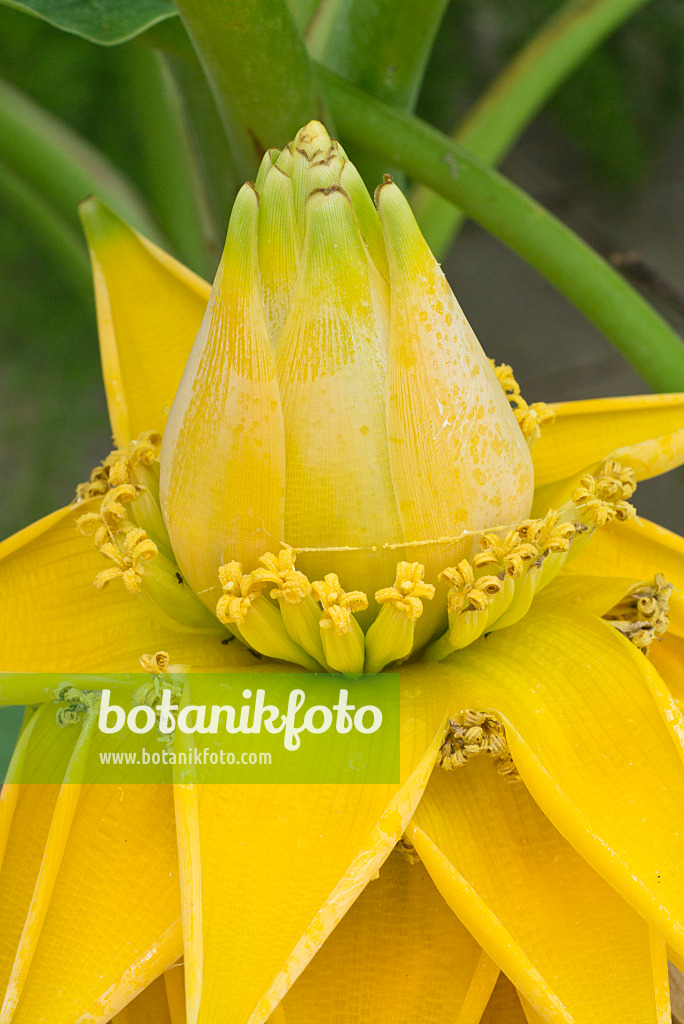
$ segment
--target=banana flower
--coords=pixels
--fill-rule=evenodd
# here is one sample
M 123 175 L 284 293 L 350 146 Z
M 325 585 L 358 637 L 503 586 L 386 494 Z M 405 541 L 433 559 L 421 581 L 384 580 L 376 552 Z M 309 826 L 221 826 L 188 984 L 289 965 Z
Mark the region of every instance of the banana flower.
M 0 544 L 0 681 L 3 704 L 30 704 L 0 803 L 0 1024 L 134 1023 L 245 1024 L 512 1022 L 660 1024 L 669 1018 L 666 954 L 684 963 L 684 540 L 634 515 L 635 484 L 684 463 L 684 394 L 546 404 L 525 402 L 511 370 L 487 359 L 395 183 L 387 176 L 372 199 L 342 148 L 314 121 L 286 149 L 266 153 L 257 179 L 238 194 L 213 288 L 90 199 L 81 211 L 92 257 L 104 377 L 115 446 L 70 504 Z M 84 783 L 80 765 L 94 734 L 94 695 L 44 682 L 49 674 L 147 672 L 153 689 L 176 672 L 248 672 L 401 673 L 401 773 L 397 784 L 213 786 Z M 45 750 L 60 767 L 61 786 L 37 783 Z

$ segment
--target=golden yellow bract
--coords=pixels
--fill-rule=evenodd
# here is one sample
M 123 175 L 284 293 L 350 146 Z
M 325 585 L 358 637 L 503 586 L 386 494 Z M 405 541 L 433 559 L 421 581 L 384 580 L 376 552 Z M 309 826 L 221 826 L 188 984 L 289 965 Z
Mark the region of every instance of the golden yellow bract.
M 32 704 L 0 801 L 0 971 L 5 992 L 0 1024 L 142 1023 L 353 1024 L 523 1021 L 556 1024 L 664 1024 L 668 1017 L 665 946 L 684 961 L 684 758 L 684 682 L 684 540 L 633 515 L 634 482 L 684 462 L 684 396 L 643 396 L 548 407 L 525 403 L 509 367 L 491 367 L 419 233 L 401 192 L 387 179 L 377 193 L 377 210 L 344 151 L 314 122 L 287 148 L 266 155 L 256 182 L 240 192 L 213 291 L 91 199 L 82 210 L 92 254 L 107 394 L 117 448 L 78 492 L 78 501 L 0 544 L 1 670 L 2 701 Z M 73 692 L 58 724 L 56 693 L 22 673 L 148 671 L 152 698 L 170 671 L 249 671 L 260 653 L 259 670 L 378 671 L 401 662 L 402 779 L 394 786 L 85 786 L 79 772 L 93 726 L 93 700 Z M 46 748 L 62 768 L 63 786 L 34 784 Z M 532 514 L 532 462 L 538 477 Z

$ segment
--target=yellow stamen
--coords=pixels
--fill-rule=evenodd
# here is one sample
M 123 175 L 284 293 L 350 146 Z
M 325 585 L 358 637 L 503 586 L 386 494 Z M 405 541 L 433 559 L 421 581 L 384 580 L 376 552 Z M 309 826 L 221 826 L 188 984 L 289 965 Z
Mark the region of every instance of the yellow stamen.
M 258 559 L 262 567 L 254 571 L 253 576 L 258 579 L 274 583 L 276 588 L 270 591 L 270 598 L 281 598 L 291 604 L 298 604 L 311 593 L 311 584 L 305 575 L 294 568 L 296 556 L 293 550 L 288 548 L 281 550 L 277 557 L 269 552 Z
M 602 465 L 595 476 L 587 474 L 581 478 L 580 485 L 572 494 L 572 500 L 580 512 L 582 518 L 588 519 L 592 526 L 602 526 L 614 520 L 625 521 L 636 515 L 636 510 L 628 501 L 636 490 L 635 471 L 629 467 L 624 468 L 617 462 L 610 460 Z
M 338 577 L 335 573 L 329 573 L 323 579 L 312 583 L 312 595 L 322 604 L 323 612 L 320 622 L 321 637 L 327 663 L 333 671 L 349 673 L 364 672 L 365 638 L 361 628 L 351 613 L 364 610 L 368 607 L 368 600 L 365 594 L 360 591 L 345 592 L 341 586 Z
M 152 600 L 151 611 L 167 625 L 176 628 L 207 630 L 217 628 L 213 617 L 185 583 L 171 552 L 167 533 L 155 498 L 145 486 L 125 481 L 110 488 L 101 500 L 99 512 L 86 513 L 77 520 L 77 528 L 84 536 L 92 536 L 101 554 L 113 562 L 113 566 L 98 573 L 94 581 L 96 588 L 101 589 L 114 579 L 121 578 L 130 593 L 137 594 L 143 589 Z M 112 453 L 109 469 L 125 466 L 146 467 L 156 458 L 156 447 L 149 438 L 158 440 L 158 435 L 151 433 L 134 443 L 130 454 Z M 133 518 L 141 518 L 156 524 L 155 539 L 150 538 L 147 529 L 135 525 Z M 133 504 L 137 507 L 129 516 L 128 508 Z M 108 487 L 112 480 L 112 473 L 107 472 Z
M 543 402 L 528 404 L 520 393 L 520 388 L 514 376 L 512 368 L 505 364 L 497 365 L 494 360 L 490 360 L 500 384 L 510 403 L 519 426 L 530 447 L 541 435 L 541 428 L 555 421 L 556 415 L 553 409 Z
M 636 586 L 612 609 L 603 616 L 608 621 L 646 655 L 653 640 L 663 638 L 669 624 L 669 598 L 673 588 L 672 584 L 666 582 L 665 577 L 661 574 L 657 574 L 652 583 L 641 583 Z
M 155 431 L 150 431 L 141 435 L 129 445 L 129 451 L 113 450 L 102 463 L 91 472 L 89 481 L 78 485 L 76 497 L 77 503 L 96 497 L 103 496 L 112 487 L 125 483 L 140 483 L 138 470 L 148 469 L 157 461 L 161 442 L 161 435 Z
M 108 474 L 105 473 L 102 466 L 96 468 L 91 472 L 89 481 L 81 483 L 77 485 L 75 503 L 81 503 L 96 497 L 100 497 L 104 495 L 108 489 Z
M 90 692 L 80 690 L 66 683 L 58 692 L 56 696 L 57 701 L 68 702 L 57 710 L 56 721 L 61 726 L 69 726 L 79 723 L 83 715 L 91 711 L 99 699 L 100 694 L 94 691 Z
M 77 520 L 76 525 L 79 532 L 85 536 L 93 536 L 96 547 L 100 548 L 108 540 L 114 540 L 114 534 L 133 528 L 133 524 L 129 518 L 124 503 L 129 503 L 135 501 L 137 497 L 137 490 L 134 485 L 124 484 L 106 492 L 101 502 L 99 512 L 86 513 Z
M 250 607 L 255 598 L 260 592 L 261 588 L 250 586 L 250 575 L 243 575 L 241 562 L 233 561 L 219 567 L 218 573 L 223 592 L 223 596 L 219 599 L 216 609 L 217 616 L 223 624 L 240 626 L 244 623 Z
M 146 654 L 140 655 L 139 662 L 140 666 L 150 677 L 149 681 L 142 684 L 134 693 L 132 699 L 133 704 L 145 704 L 154 708 L 162 698 L 164 689 L 170 690 L 173 702 L 180 702 L 183 688 L 181 683 L 170 673 L 170 655 L 164 651 L 160 651 L 153 655 Z M 172 734 L 163 734 L 161 738 L 165 739 L 168 743 L 172 742 Z M 173 673 L 184 670 L 186 666 L 173 666 Z
M 519 781 L 519 775 L 509 752 L 503 724 L 496 718 L 483 712 L 469 709 L 456 718 L 450 719 L 446 736 L 439 753 L 439 764 L 443 769 L 448 771 L 464 766 L 473 757 L 483 753 L 493 757 L 498 772 L 509 781 Z
M 422 598 L 430 600 L 434 597 L 435 587 L 422 581 L 425 571 L 423 564 L 403 562 L 398 563 L 395 583 L 393 587 L 381 589 L 375 595 L 375 600 L 381 604 L 392 603 L 395 608 L 404 612 L 409 619 L 416 619 L 420 617 L 423 611 Z
M 311 595 L 311 584 L 306 576 L 294 568 L 296 556 L 292 548 L 281 550 L 277 557 L 268 552 L 260 558 L 261 568 L 254 571 L 253 577 L 275 584 L 275 588 L 270 591 L 270 597 L 278 600 L 280 610 L 286 630 L 293 640 L 321 664 L 325 666 L 325 657 L 319 624 L 320 610 Z
M 99 590 L 119 576 L 130 593 L 135 594 L 140 592 L 145 571 L 145 563 L 157 557 L 158 549 L 155 543 L 148 538 L 145 530 L 133 528 L 128 531 L 121 547 L 112 542 L 104 542 L 100 548 L 100 554 L 114 562 L 114 566 L 99 573 L 94 580 L 94 584 Z
M 380 672 L 387 664 L 407 658 L 413 649 L 415 625 L 416 620 L 423 614 L 423 598 L 431 600 L 436 592 L 434 586 L 423 581 L 425 569 L 422 564 L 402 561 L 397 565 L 395 586 L 379 590 L 375 595 L 376 601 L 383 606 L 379 614 L 366 633 L 366 649 L 365 672 Z
M 116 456 L 109 469 L 109 482 L 111 488 L 126 483 L 138 483 L 140 471 L 153 466 L 158 459 L 158 450 L 161 443 L 161 436 L 155 433 L 150 433 L 143 438 L 139 438 L 131 444 L 130 452 L 115 452 L 109 457 Z
M 320 628 L 325 631 L 333 630 L 336 636 L 342 636 L 352 628 L 352 612 L 364 610 L 368 607 L 368 600 L 366 595 L 360 591 L 345 592 L 342 587 L 336 574 L 330 573 L 325 576 L 324 580 L 312 582 L 312 591 L 316 599 L 321 603 L 323 610 L 323 616 L 320 621 Z
M 278 606 L 261 592 L 272 579 L 273 574 L 265 568 L 243 575 L 241 562 L 233 561 L 220 567 L 218 571 L 223 593 L 217 604 L 216 614 L 220 621 L 232 628 L 236 635 L 256 651 L 266 656 L 298 664 L 312 671 L 319 671 L 321 666 L 312 656 L 295 641 L 287 630 Z
M 152 675 L 167 673 L 170 662 L 170 657 L 168 653 L 164 651 L 160 651 L 153 655 L 145 654 L 140 656 L 139 660 L 142 670 Z
M 636 488 L 633 471 L 610 459 L 601 466 L 595 476 L 587 474 L 573 493 L 571 501 L 558 510 L 551 510 L 541 519 L 527 519 L 508 531 L 503 538 L 493 532 L 485 534 L 480 541 L 482 550 L 469 561 L 464 560 L 455 567 L 444 570 L 440 576 L 452 585 L 448 595 L 449 630 L 427 648 L 426 657 L 438 661 L 473 642 L 486 632 L 515 624 L 529 609 L 535 594 L 555 577 L 573 550 L 577 550 L 597 527 L 613 520 L 624 521 L 636 513 L 627 500 Z M 575 542 L 584 534 L 579 546 Z
M 99 513 L 87 513 L 76 522 L 81 533 L 94 536 L 95 544 L 99 549 L 108 538 L 113 541 L 115 532 L 124 532 L 135 526 L 145 529 L 166 557 L 173 561 L 173 556 L 167 530 L 159 506 L 159 477 L 158 454 L 161 437 L 158 433 L 151 431 L 143 434 L 129 445 L 128 450 L 114 450 L 91 475 L 91 483 L 78 486 L 76 504 L 95 496 L 102 497 Z
M 127 519 L 127 512 L 124 503 L 134 502 L 139 495 L 134 484 L 124 483 L 116 486 L 105 495 L 100 506 L 100 513 L 103 523 L 111 530 L 115 531 L 122 526 Z
M 455 567 L 445 569 L 439 577 L 452 585 L 448 595 L 448 610 L 450 614 L 457 614 L 463 610 L 471 608 L 477 611 L 481 611 L 489 607 L 492 598 L 501 592 L 503 585 L 502 581 L 498 576 L 490 575 L 483 575 L 476 579 L 474 569 L 477 564 L 474 558 L 472 566 L 467 560 L 463 560 Z M 485 564 L 491 563 L 489 557 Z M 501 559 L 496 559 L 497 564 Z

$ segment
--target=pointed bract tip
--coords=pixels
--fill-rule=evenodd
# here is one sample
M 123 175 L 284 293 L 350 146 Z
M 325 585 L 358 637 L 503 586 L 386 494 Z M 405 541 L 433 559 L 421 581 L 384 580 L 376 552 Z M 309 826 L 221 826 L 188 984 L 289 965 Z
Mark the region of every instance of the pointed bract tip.
M 232 261 L 237 258 L 239 263 L 244 259 L 249 261 L 256 255 L 251 253 L 252 242 L 246 240 L 255 237 L 256 224 L 260 202 L 260 197 L 253 182 L 249 181 L 242 186 L 237 195 L 231 213 L 220 267 L 225 267 L 226 259 L 235 270 Z
M 265 153 L 260 165 L 255 182 L 257 191 L 261 193 L 266 178 L 272 169 L 280 155 L 280 150 L 272 148 Z
M 398 191 L 403 198 L 403 194 L 399 188 L 394 184 L 392 175 L 387 173 L 383 175 L 383 180 L 376 188 L 374 194 L 374 199 L 375 205 L 379 210 L 380 198 L 383 192 L 387 190 L 388 187 L 392 187 L 392 189 Z
M 298 132 L 291 145 L 293 151 L 300 153 L 309 160 L 313 160 L 317 156 L 328 153 L 333 145 L 333 141 L 322 123 L 313 119 Z
M 254 182 L 250 181 L 246 181 L 238 192 L 234 203 L 233 212 L 242 209 L 256 205 L 258 207 L 260 200 L 260 195 Z
M 305 223 L 308 230 L 313 229 L 317 235 L 320 231 L 329 241 L 334 242 L 341 230 L 344 223 L 349 223 L 353 221 L 352 207 L 349 195 L 341 185 L 335 184 L 329 186 L 314 189 L 307 196 L 305 208 Z M 337 241 L 342 244 L 341 236 Z M 318 225 L 314 230 L 314 224 Z
M 342 185 L 337 183 L 335 183 L 328 186 L 315 188 L 307 195 L 307 204 L 315 197 L 327 197 L 337 193 L 342 195 L 349 201 L 350 197 Z
M 94 244 L 105 240 L 110 236 L 120 233 L 133 232 L 132 228 L 106 205 L 96 195 L 91 195 L 79 204 L 78 210 L 83 229 L 90 244 Z
M 405 270 L 410 270 L 412 260 L 422 253 L 424 258 L 433 258 L 407 199 L 399 187 L 391 180 L 383 182 L 376 192 L 376 203 L 381 223 L 390 264 L 394 263 L 396 267 L 403 266 Z
M 386 173 L 383 177 L 383 182 L 377 186 L 374 195 L 376 205 L 379 209 L 381 201 L 385 205 L 392 200 L 397 203 L 409 204 L 400 188 L 394 183 L 392 175 Z

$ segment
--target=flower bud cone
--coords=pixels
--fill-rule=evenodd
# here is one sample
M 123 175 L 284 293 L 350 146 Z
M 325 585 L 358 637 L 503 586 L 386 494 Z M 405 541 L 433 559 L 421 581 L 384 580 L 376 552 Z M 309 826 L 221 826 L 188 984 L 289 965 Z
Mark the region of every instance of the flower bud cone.
M 391 309 L 387 363 L 387 416 L 392 474 L 404 537 L 407 541 L 434 541 L 517 521 L 529 514 L 533 488 L 533 470 L 529 450 L 495 374 L 420 231 L 404 195 L 389 181 L 378 190 L 378 204 L 390 266 Z M 434 583 L 437 572 L 461 556 L 464 547 L 441 542 L 420 547 L 420 561 L 426 565 L 426 579 Z
M 385 354 L 388 317 L 386 285 L 367 253 L 356 224 L 349 198 L 340 186 L 311 193 L 307 202 L 307 225 L 302 262 L 290 314 L 278 340 L 276 353 L 285 427 L 287 467 L 285 514 L 285 540 L 296 549 L 304 549 L 297 563 L 310 578 L 337 571 L 344 586 L 373 593 L 385 579 L 392 577 L 399 554 L 375 549 L 401 540 L 400 524 L 393 493 L 385 421 Z M 311 549 L 352 549 L 311 553 Z
M 274 358 L 261 296 L 257 257 L 258 196 L 249 183 L 241 189 L 233 210 L 223 257 L 215 280 L 208 308 L 174 401 L 162 447 L 160 497 L 177 561 L 195 591 L 213 608 L 219 593 L 217 567 L 235 558 L 251 569 L 261 554 L 279 544 L 283 526 L 284 474 L 284 438 Z

